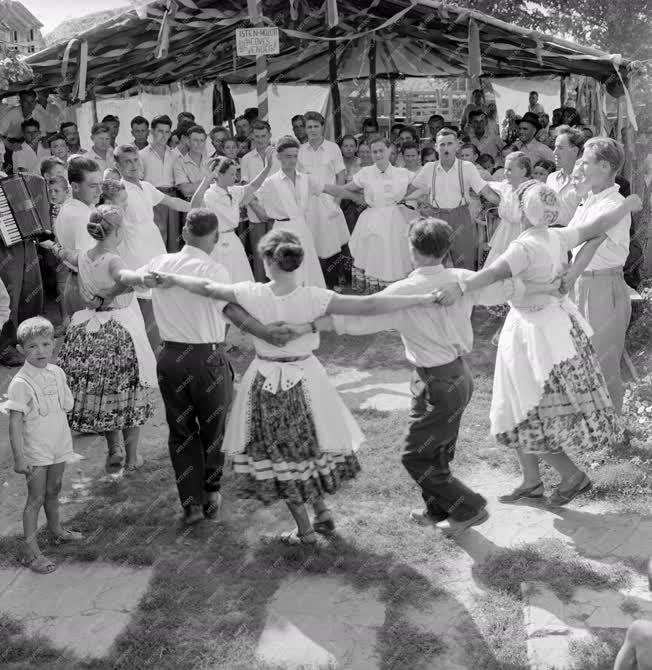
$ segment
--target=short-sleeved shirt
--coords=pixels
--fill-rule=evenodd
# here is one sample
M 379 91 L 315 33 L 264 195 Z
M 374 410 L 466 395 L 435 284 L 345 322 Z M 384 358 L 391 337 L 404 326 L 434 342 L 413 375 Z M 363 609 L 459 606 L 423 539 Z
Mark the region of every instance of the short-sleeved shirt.
M 160 232 L 154 221 L 153 207 L 162 201 L 165 195 L 151 184 L 145 181 L 140 181 L 138 185 L 128 181 L 122 180 L 128 197 L 124 220 L 124 236 L 122 244 L 122 256 L 126 266 L 134 271 L 153 258 L 165 253 L 166 249 Z
M 200 182 L 203 178 L 203 167 L 205 162 L 205 158 L 202 154 L 198 164 L 193 160 L 189 153 L 177 158 L 174 164 L 174 182 L 176 186 L 183 184 Z
M 554 161 L 554 153 L 548 146 L 540 142 L 536 139 L 534 139 L 525 145 L 521 140 L 517 140 L 514 144 L 517 150 L 522 152 L 530 159 L 532 166 L 539 161 L 544 160 Z
M 13 378 L 7 392 L 8 400 L 5 404 L 6 409 L 23 413 L 23 455 L 28 465 L 43 466 L 65 462 L 73 457 L 72 439 L 66 413 L 73 409 L 74 399 L 66 381 L 66 376 L 61 368 L 49 363 L 44 369 L 25 362 L 20 375 Z M 37 392 L 44 405 L 42 408 L 37 397 Z M 29 383 L 22 378 L 23 374 L 29 378 Z
M 294 183 L 281 169 L 266 178 L 256 194 L 257 198 L 269 217 L 276 219 L 303 217 L 306 213 L 311 196 L 320 194 L 323 190 L 323 185 L 314 178 L 304 173 L 296 171 Z
M 256 177 L 264 168 L 264 157 L 254 148 L 241 158 L 241 178 L 244 183 L 251 183 Z M 269 174 L 271 175 L 277 172 L 280 166 L 276 154 L 274 154 L 272 160 L 272 167 Z M 255 223 L 259 222 L 259 219 L 251 207 L 247 207 L 247 212 L 249 220 Z
M 490 154 L 495 160 L 498 158 L 503 147 L 503 143 L 499 135 L 490 133 L 487 129 L 482 138 L 477 138 L 474 133 L 470 133 L 469 136 L 470 142 L 476 146 L 481 154 Z
M 586 269 L 588 271 L 619 268 L 623 267 L 629 254 L 631 217 L 629 214 L 606 232 L 607 238 L 598 248 Z M 590 193 L 582 206 L 578 208 L 568 226 L 573 227 L 594 221 L 600 216 L 620 206 L 624 200 L 623 196 L 619 193 L 619 185 L 614 185 L 597 194 Z M 579 248 L 574 250 L 574 256 L 579 252 Z
M 143 168 L 143 179 L 148 182 L 157 187 L 164 187 L 168 188 L 174 186 L 174 165 L 178 155 L 166 146 L 163 158 L 149 145 L 138 152 L 139 154 Z
M 6 112 L 0 121 L 0 134 L 12 139 L 16 138 L 23 137 L 23 132 L 21 126 L 22 122 L 28 119 L 32 119 L 38 121 L 42 133 L 46 133 L 49 125 L 49 120 L 43 108 L 35 107 L 30 116 L 26 119 L 20 106 L 15 106 Z
M 292 324 L 309 323 L 324 315 L 333 295 L 332 291 L 316 287 L 299 287 L 287 295 L 277 296 L 267 284 L 252 282 L 241 282 L 233 286 L 237 301 L 246 311 L 263 324 L 281 321 Z M 255 347 L 258 354 L 272 358 L 308 355 L 319 346 L 319 334 L 309 333 L 292 340 L 280 348 L 264 341 L 254 338 Z
M 560 212 L 558 224 L 562 226 L 567 226 L 572 219 L 580 203 L 580 199 L 572 182 L 571 175 L 562 170 L 559 170 L 550 174 L 547 178 L 546 184 L 550 187 L 557 193 L 560 204 Z
M 23 143 L 20 149 L 12 153 L 12 161 L 14 173 L 23 170 L 28 173 L 40 175 L 40 165 L 43 160 L 51 156 L 50 150 L 43 147 L 39 142 L 36 152 L 28 143 Z
M 431 202 L 434 202 L 432 190 L 433 180 L 433 172 L 436 172 L 435 186 L 436 190 L 436 206 L 446 209 L 456 208 L 461 205 L 464 198 L 468 204 L 471 189 L 478 194 L 487 186 L 487 182 L 483 180 L 474 164 L 467 161 L 459 161 L 455 159 L 451 168 L 447 171 L 442 167 L 439 161 L 430 162 L 426 164 L 416 176 L 412 183 L 415 188 L 428 190 Z M 462 162 L 462 172 L 464 188 L 464 195 L 460 191 L 458 162 Z
M 0 278 L 0 331 L 4 325 L 10 318 L 11 313 L 10 306 L 10 297 L 5 285 Z
M 361 168 L 354 176 L 352 180 L 355 185 L 364 190 L 364 199 L 370 207 L 384 207 L 394 205 L 405 197 L 406 192 L 413 178 L 413 174 L 405 168 L 395 167 L 390 164 L 385 171 L 381 172 L 375 164 Z
M 95 242 L 88 232 L 87 227 L 91 211 L 90 207 L 81 201 L 74 198 L 71 198 L 62 205 L 56 219 L 54 228 L 57 241 L 64 247 L 68 249 L 83 251 L 87 251 L 95 246 Z
M 324 139 L 316 149 L 308 142 L 301 145 L 298 156 L 298 169 L 316 178 L 324 184 L 334 184 L 336 181 L 336 175 L 346 170 L 341 152 L 339 146 L 333 142 Z
M 226 321 L 222 313 L 226 302 L 192 293 L 177 286 L 165 289 L 152 289 L 152 304 L 155 318 L 162 340 L 167 341 L 193 344 L 202 343 L 219 343 L 224 341 Z M 140 268 L 140 272 L 156 271 L 204 278 L 223 284 L 229 284 L 231 280 L 228 271 L 202 250 L 187 244 L 181 251 L 173 254 L 164 254 L 153 259 Z
M 94 160 L 100 166 L 100 170 L 103 172 L 107 169 L 112 168 L 115 164 L 113 153 L 109 148 L 104 156 L 95 151 L 92 146 L 91 149 L 86 152 L 85 157 Z
M 203 205 L 215 213 L 218 219 L 218 229 L 220 233 L 231 231 L 237 228 L 239 224 L 240 210 L 240 205 L 245 195 L 245 187 L 236 185 L 225 189 L 214 184 L 206 191 L 204 196 Z

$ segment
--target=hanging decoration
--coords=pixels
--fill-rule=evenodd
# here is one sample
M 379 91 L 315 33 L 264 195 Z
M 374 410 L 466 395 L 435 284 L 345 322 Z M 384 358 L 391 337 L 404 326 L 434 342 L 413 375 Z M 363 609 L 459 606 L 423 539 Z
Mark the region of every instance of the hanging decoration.
M 76 45 L 79 45 L 78 66 L 78 72 L 72 94 L 73 99 L 86 100 L 86 84 L 88 61 L 88 44 L 86 40 L 80 40 L 75 38 L 70 40 L 66 46 L 62 59 L 61 70 L 61 79 L 62 83 L 70 83 L 73 78 L 68 76 L 68 68 L 70 61 L 71 52 Z
M 167 0 L 166 9 L 159 31 L 157 38 L 157 45 L 155 55 L 155 59 L 162 59 L 167 57 L 169 49 L 170 31 L 170 23 L 174 20 L 178 7 L 175 0 Z
M 471 79 L 478 80 L 483 74 L 482 70 L 481 53 L 479 28 L 474 18 L 470 18 L 468 26 L 468 75 Z
M 328 27 L 332 28 L 336 27 L 339 23 L 339 18 L 337 4 L 337 0 L 326 0 L 327 14 L 327 19 Z

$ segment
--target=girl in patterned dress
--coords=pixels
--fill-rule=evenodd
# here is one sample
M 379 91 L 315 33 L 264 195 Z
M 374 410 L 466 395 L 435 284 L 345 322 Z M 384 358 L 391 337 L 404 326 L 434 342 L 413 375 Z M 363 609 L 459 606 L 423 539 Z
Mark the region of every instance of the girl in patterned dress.
M 523 482 L 512 492 L 498 498 L 501 502 L 512 503 L 522 499 L 542 499 L 544 492 L 539 470 L 539 456 L 560 473 L 561 480 L 550 498 L 552 505 L 564 505 L 592 487 L 588 476 L 576 466 L 566 453 L 568 449 L 591 450 L 615 443 L 621 439 L 622 432 L 597 356 L 590 340 L 593 331 L 569 297 L 530 295 L 513 302 L 499 339 L 490 415 L 491 431 L 498 443 L 516 449 L 523 474 Z M 456 297 L 468 290 L 477 290 L 499 280 L 517 276 L 526 283 L 551 283 L 560 275 L 567 260 L 567 251 L 601 235 L 625 216 L 641 207 L 640 198 L 632 196 L 616 209 L 606 213 L 593 222 L 566 228 L 552 228 L 559 216 L 559 203 L 555 192 L 548 186 L 532 181 L 519 193 L 523 231 L 494 262 L 467 281 L 442 291 L 442 298 Z
M 432 303 L 432 295 L 408 296 L 386 296 L 382 294 L 365 297 L 343 296 L 326 289 L 301 285 L 300 267 L 304 253 L 298 237 L 292 232 L 282 229 L 272 231 L 261 238 L 258 249 L 271 282 L 265 284 L 249 282 L 232 285 L 220 285 L 212 281 L 162 273 L 158 275 L 161 287 L 180 286 L 197 293 L 240 304 L 253 316 L 264 323 L 282 321 L 295 325 L 299 337 L 280 348 L 254 338 L 257 356 L 244 375 L 238 389 L 226 430 L 223 449 L 232 456 L 240 496 L 257 498 L 266 503 L 285 500 L 297 524 L 296 530 L 283 534 L 281 540 L 290 544 L 314 544 L 317 540 L 315 533 L 331 533 L 335 527 L 331 513 L 324 501 L 324 494 L 335 492 L 344 480 L 355 477 L 360 468 L 356 454 L 364 438 L 355 420 L 330 382 L 324 368 L 312 352 L 320 345 L 314 321 L 321 316 L 334 313 L 377 314 L 417 305 Z M 305 503 L 312 504 L 316 516 L 311 524 Z
M 89 305 L 100 295 L 97 309 L 85 309 L 74 312 L 58 357 L 58 364 L 66 373 L 75 401 L 68 417 L 73 430 L 84 433 L 102 433 L 108 446 L 107 467 L 120 467 L 123 463 L 122 445 L 126 452 L 125 471 L 136 470 L 140 464 L 137 451 L 140 427 L 154 414 L 154 390 L 158 387 L 154 354 L 148 340 L 142 315 L 130 287 L 142 284 L 140 277 L 127 269 L 117 250 L 122 238 L 122 212 L 113 205 L 101 205 L 91 213 L 87 229 L 97 244 L 87 252 L 66 249 L 57 243 L 45 242 L 41 245 L 50 248 L 57 257 L 78 269 L 81 295 Z

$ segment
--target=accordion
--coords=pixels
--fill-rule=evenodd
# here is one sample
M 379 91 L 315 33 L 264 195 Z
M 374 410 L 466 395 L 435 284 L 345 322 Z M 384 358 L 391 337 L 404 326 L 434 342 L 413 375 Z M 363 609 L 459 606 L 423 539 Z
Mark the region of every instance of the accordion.
M 29 239 L 36 238 L 44 239 L 52 236 L 50 221 L 49 204 L 45 179 L 37 175 L 26 173 L 20 173 L 14 176 L 0 179 L 0 238 L 8 248 Z

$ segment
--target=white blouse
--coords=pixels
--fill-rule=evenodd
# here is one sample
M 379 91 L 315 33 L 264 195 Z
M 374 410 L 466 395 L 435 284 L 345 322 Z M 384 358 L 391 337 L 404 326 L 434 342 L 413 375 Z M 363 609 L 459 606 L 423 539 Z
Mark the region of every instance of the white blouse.
M 204 206 L 212 211 L 217 215 L 218 221 L 218 229 L 220 233 L 230 232 L 238 227 L 240 218 L 240 209 L 241 203 L 245 196 L 245 187 L 237 185 L 228 187 L 227 190 L 213 183 L 204 195 Z
M 389 165 L 385 171 L 381 172 L 376 165 L 362 167 L 353 177 L 352 181 L 357 186 L 364 189 L 364 199 L 370 207 L 383 207 L 394 206 L 398 202 L 403 199 L 414 176 L 409 170 Z

